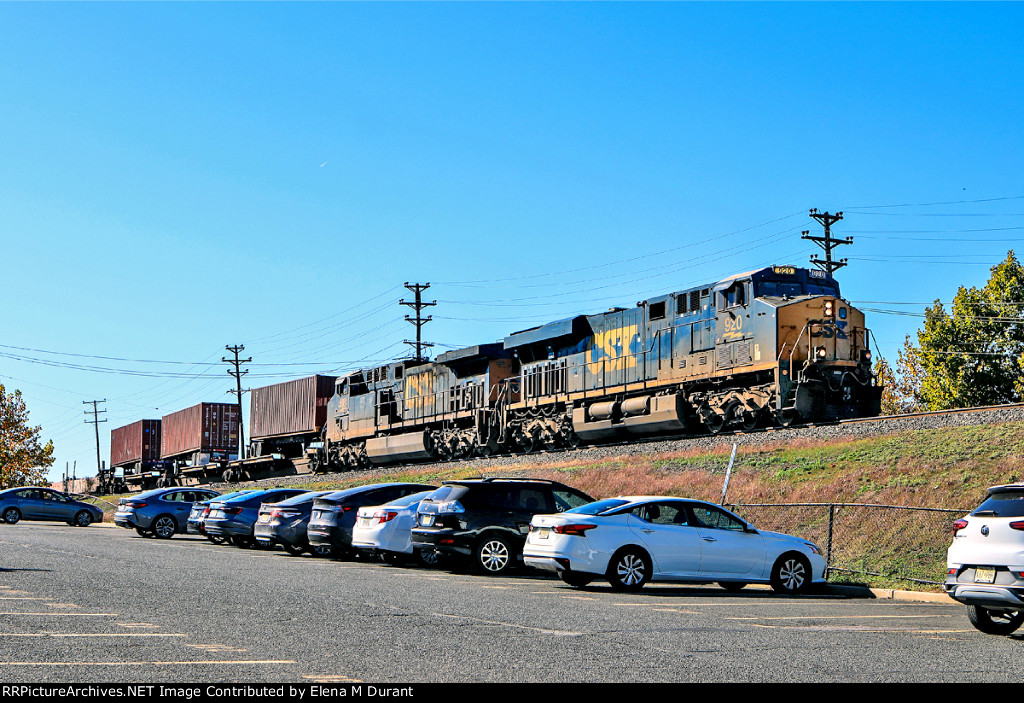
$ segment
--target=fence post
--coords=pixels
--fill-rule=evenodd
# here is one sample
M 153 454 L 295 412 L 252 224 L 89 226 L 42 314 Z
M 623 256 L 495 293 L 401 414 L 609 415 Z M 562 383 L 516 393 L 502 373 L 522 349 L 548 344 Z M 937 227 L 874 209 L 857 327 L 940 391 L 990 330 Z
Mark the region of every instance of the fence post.
M 828 578 L 832 559 L 832 550 L 833 530 L 836 504 L 829 504 L 829 509 L 828 530 L 826 544 L 826 558 L 825 579 L 827 582 Z

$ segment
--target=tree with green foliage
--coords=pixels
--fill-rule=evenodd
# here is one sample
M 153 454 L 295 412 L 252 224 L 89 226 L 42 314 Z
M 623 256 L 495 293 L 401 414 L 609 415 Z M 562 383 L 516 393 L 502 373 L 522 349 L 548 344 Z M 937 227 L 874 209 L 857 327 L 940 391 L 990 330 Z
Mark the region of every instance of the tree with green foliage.
M 924 372 L 921 385 L 921 396 L 931 410 L 1022 402 L 1024 398 L 1024 270 L 1011 249 L 1005 260 L 992 268 L 990 277 L 984 288 L 959 288 L 948 314 L 939 301 L 927 309 L 924 328 L 918 332 L 919 360 Z
M 892 369 L 887 360 L 882 357 L 877 357 L 874 368 L 878 383 L 883 388 L 881 400 L 881 412 L 885 415 L 905 414 L 924 411 L 928 409 L 921 391 L 925 372 L 920 361 L 920 350 L 913 347 L 910 340 L 910 335 L 906 335 L 903 347 L 899 352 L 896 369 Z
M 39 485 L 45 483 L 48 470 L 54 461 L 52 440 L 43 445 L 40 442 L 41 427 L 30 427 L 28 421 L 28 412 L 19 390 L 15 390 L 13 394 L 8 394 L 4 386 L 0 383 L 0 488 L 5 488 L 28 485 Z

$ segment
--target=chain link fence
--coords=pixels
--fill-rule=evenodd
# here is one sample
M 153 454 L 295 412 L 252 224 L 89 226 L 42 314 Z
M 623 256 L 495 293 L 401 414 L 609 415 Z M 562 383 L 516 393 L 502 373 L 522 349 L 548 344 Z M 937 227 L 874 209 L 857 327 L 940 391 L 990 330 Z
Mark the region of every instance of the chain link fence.
M 963 510 L 848 503 L 805 503 L 801 504 L 735 504 L 732 509 L 759 529 L 786 533 L 804 538 L 817 544 L 822 550 L 827 562 L 826 578 L 833 580 L 840 574 L 856 574 L 936 585 L 944 582 L 946 550 L 952 540 L 952 522 L 970 511 Z

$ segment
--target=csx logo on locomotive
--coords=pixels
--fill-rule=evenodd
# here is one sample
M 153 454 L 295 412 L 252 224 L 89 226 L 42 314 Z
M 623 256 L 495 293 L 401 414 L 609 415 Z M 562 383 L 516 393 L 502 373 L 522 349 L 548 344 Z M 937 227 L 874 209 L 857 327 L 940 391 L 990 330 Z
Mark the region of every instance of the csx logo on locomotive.
M 603 371 L 615 371 L 637 367 L 637 355 L 642 352 L 638 325 L 634 324 L 594 333 L 592 345 L 587 357 L 589 371 L 593 374 L 598 374 Z

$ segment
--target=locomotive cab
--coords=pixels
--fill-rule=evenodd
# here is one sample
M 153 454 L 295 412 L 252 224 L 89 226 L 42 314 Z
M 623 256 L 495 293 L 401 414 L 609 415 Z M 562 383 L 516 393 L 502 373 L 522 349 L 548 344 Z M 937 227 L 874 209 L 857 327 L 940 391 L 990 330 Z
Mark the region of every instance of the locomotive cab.
M 799 418 L 839 419 L 879 414 L 881 388 L 875 385 L 871 367 L 870 333 L 865 324 L 865 315 L 841 297 L 838 283 L 824 272 L 813 270 L 799 270 L 801 281 L 770 281 L 761 290 L 764 302 L 774 308 L 776 318 L 774 348 L 778 365 L 778 392 L 776 412 L 787 421 Z M 772 267 L 776 271 L 791 267 Z

